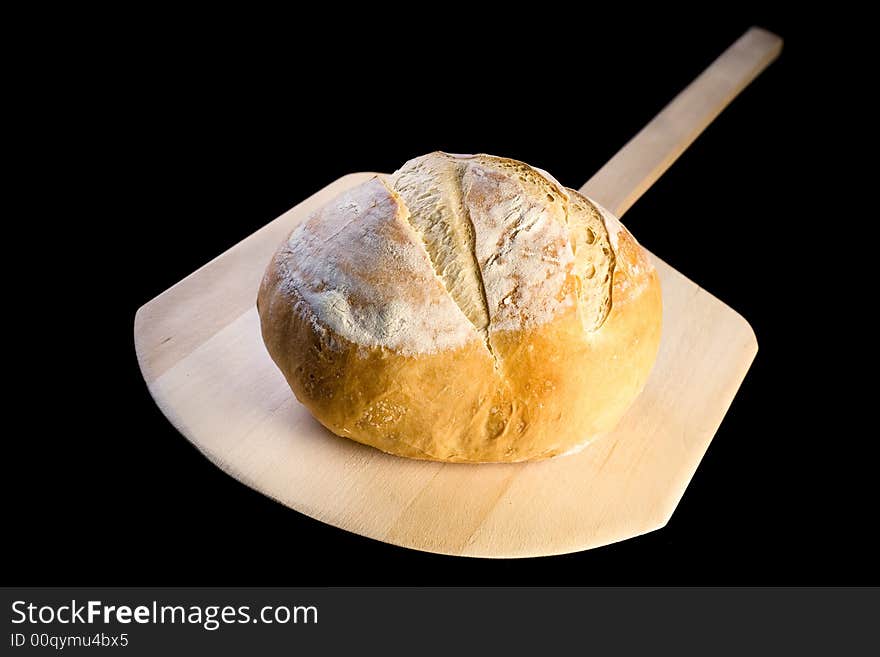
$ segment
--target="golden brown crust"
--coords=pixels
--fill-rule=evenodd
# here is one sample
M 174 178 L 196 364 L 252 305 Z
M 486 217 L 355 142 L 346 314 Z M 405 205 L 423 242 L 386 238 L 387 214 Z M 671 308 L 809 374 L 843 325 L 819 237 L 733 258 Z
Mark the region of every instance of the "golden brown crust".
M 560 303 L 566 297 L 576 298 L 580 280 L 570 267 L 559 292 L 560 307 L 550 321 L 516 330 L 490 330 L 491 353 L 480 338 L 450 348 L 424 353 L 406 353 L 384 346 L 358 344 L 330 329 L 314 312 L 289 277 L 289 250 L 285 241 L 269 265 L 259 291 L 258 304 L 264 343 L 297 397 L 329 431 L 392 453 L 413 458 L 460 462 L 510 462 L 545 458 L 561 454 L 612 429 L 644 386 L 653 364 L 659 343 L 662 310 L 659 280 L 645 253 L 630 234 L 596 205 L 607 227 L 610 245 L 614 246 L 610 309 L 596 330 L 586 330 L 580 303 Z

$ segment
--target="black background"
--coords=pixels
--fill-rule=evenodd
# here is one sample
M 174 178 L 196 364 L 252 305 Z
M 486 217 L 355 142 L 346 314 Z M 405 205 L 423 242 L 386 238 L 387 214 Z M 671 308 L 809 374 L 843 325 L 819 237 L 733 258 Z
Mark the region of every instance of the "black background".
M 714 9 L 686 24 L 673 14 L 639 22 L 562 15 L 541 7 L 478 19 L 467 6 L 399 28 L 374 7 L 361 12 L 255 27 L 226 16 L 221 28 L 206 15 L 187 20 L 121 21 L 95 38 L 76 37 L 35 65 L 41 76 L 17 69 L 42 96 L 32 106 L 36 127 L 16 126 L 21 137 L 35 141 L 19 169 L 39 174 L 20 222 L 35 233 L 9 249 L 25 263 L 17 270 L 12 327 L 32 344 L 14 353 L 27 361 L 16 390 L 10 417 L 26 420 L 6 434 L 5 457 L 7 578 L 17 585 L 652 584 L 852 584 L 877 582 L 872 463 L 875 435 L 852 420 L 860 405 L 854 383 L 837 370 L 849 361 L 842 321 L 856 323 L 838 295 L 850 275 L 846 224 L 826 182 L 835 163 L 824 156 L 830 119 L 818 105 L 832 76 L 814 64 L 822 34 L 799 15 Z M 318 189 L 349 171 L 392 171 L 408 158 L 433 150 L 504 154 L 539 166 L 576 188 L 751 24 L 761 24 L 787 38 L 783 56 L 745 91 L 626 215 L 625 222 L 645 246 L 748 318 L 761 344 L 757 359 L 669 525 L 661 531 L 593 551 L 553 558 L 501 561 L 449 558 L 393 547 L 326 526 L 265 498 L 220 472 L 175 431 L 155 407 L 139 374 L 132 340 L 133 316 L 140 305 Z M 45 35 L 15 62 L 36 56 Z

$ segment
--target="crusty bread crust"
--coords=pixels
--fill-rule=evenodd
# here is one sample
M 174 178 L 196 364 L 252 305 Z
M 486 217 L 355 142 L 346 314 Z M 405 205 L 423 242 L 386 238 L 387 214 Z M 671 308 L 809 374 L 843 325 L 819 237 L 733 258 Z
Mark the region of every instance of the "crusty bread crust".
M 523 163 L 489 156 L 451 156 L 437 152 L 410 162 L 387 181 L 377 178 L 340 196 L 292 232 L 269 263 L 257 299 L 264 343 L 299 400 L 332 432 L 401 456 L 453 462 L 510 462 L 540 459 L 567 453 L 612 429 L 642 389 L 655 360 L 660 337 L 662 312 L 659 279 L 644 250 L 617 220 L 597 204 Z

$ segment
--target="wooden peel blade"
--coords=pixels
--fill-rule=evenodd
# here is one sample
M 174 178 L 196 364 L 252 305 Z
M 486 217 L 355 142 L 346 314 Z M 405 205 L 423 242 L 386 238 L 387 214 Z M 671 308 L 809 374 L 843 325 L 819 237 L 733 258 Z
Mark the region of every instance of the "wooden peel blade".
M 747 31 L 676 97 L 578 190 L 594 199 L 619 217 L 627 211 L 741 91 L 778 57 L 784 42 L 779 36 L 758 27 L 752 27 Z

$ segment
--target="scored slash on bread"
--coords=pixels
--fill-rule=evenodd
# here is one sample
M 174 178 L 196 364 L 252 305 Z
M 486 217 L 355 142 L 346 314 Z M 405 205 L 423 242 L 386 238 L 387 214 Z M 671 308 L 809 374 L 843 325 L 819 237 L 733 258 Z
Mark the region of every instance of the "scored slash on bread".
M 517 161 L 485 155 L 465 156 L 433 153 L 410 161 L 386 180 L 377 177 L 335 199 L 295 229 L 272 258 L 257 297 L 264 343 L 299 400 L 331 431 L 394 454 L 436 460 L 475 462 L 522 461 L 564 454 L 613 428 L 645 383 L 659 344 L 661 314 L 659 282 L 645 252 L 612 215 L 579 193 L 561 186 L 548 174 Z

